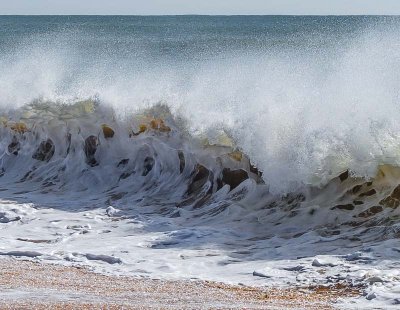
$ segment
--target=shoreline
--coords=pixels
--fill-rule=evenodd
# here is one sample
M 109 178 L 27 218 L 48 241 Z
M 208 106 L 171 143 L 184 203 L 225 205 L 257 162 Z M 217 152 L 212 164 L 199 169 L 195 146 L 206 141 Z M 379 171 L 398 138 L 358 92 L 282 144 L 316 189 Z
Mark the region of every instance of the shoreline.
M 360 289 L 337 284 L 330 287 L 276 288 L 268 287 L 264 288 L 225 284 L 216 282 L 197 280 L 180 280 L 174 281 L 143 278 L 137 278 L 130 276 L 117 276 L 98 274 L 83 267 L 67 267 L 46 263 L 21 260 L 10 258 L 0 258 L 0 309 L 77 309 L 188 309 L 320 309 L 332 309 L 339 298 L 355 297 L 361 294 Z

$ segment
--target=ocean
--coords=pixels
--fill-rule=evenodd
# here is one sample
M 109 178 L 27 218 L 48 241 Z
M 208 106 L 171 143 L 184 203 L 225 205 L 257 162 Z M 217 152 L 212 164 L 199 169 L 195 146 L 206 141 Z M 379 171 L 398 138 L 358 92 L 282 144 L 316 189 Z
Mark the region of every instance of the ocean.
M 359 285 L 366 295 L 352 301 L 370 307 L 395 305 L 400 287 L 399 268 L 400 181 L 400 18 L 385 16 L 0 16 L 0 231 L 0 254 L 59 263 L 89 265 L 98 271 L 151 277 L 203 279 L 254 285 L 301 285 L 336 283 Z

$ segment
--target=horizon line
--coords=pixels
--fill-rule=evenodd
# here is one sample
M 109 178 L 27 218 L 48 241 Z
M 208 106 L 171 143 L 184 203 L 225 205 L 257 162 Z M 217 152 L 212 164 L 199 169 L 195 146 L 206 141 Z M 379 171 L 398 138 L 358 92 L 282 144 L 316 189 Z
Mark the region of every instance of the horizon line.
M 303 17 L 314 16 L 318 17 L 327 16 L 349 16 L 347 17 L 355 16 L 394 17 L 399 17 L 400 13 L 398 14 L 195 14 L 189 13 L 187 14 L 0 14 L 0 16 L 100 16 L 104 17 L 108 16 L 112 17 L 113 16 L 150 17 L 169 17 L 184 16 L 188 16 L 221 17 L 249 16 L 265 17 L 270 16 L 296 16 Z

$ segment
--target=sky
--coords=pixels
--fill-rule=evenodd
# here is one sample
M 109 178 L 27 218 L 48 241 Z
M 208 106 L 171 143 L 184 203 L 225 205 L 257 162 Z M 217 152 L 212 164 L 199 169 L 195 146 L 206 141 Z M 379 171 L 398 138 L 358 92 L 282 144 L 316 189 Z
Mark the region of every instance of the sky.
M 262 15 L 280 14 L 297 15 L 329 15 L 376 14 L 395 15 L 400 14 L 400 0 L 0 0 L 0 15 L 7 14 L 63 14 L 67 15 L 71 14 L 128 15 L 169 15 L 192 14 L 225 15 L 247 14 Z

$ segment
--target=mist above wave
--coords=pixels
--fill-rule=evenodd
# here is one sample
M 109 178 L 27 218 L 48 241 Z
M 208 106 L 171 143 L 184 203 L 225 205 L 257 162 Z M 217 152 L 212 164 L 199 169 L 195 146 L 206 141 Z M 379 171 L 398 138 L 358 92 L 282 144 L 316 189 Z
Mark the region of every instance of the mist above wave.
M 328 34 L 328 38 L 323 39 L 323 32 L 305 30 L 291 35 L 293 45 L 279 44 L 279 38 L 259 37 L 263 44 L 235 47 L 214 43 L 212 52 L 205 52 L 196 45 L 191 50 L 189 37 L 167 40 L 159 37 L 158 52 L 150 49 L 138 35 L 115 33 L 112 45 L 108 40 L 111 35 L 87 33 L 84 29 L 41 33 L 17 39 L 9 50 L 0 57 L 0 105 L 6 113 L 39 97 L 55 101 L 70 102 L 96 95 L 107 105 L 113 108 L 118 118 L 125 118 L 133 112 L 161 102 L 169 105 L 174 115 L 180 115 L 187 120 L 188 131 L 194 135 L 207 136 L 210 141 L 217 140 L 221 130 L 230 134 L 236 145 L 246 153 L 264 173 L 264 178 L 271 191 L 279 193 L 295 190 L 307 184 L 322 185 L 348 168 L 355 176 L 374 177 L 379 164 L 399 165 L 399 86 L 400 53 L 397 28 L 381 26 L 345 37 Z M 161 48 L 166 41 L 170 49 L 163 54 Z M 184 48 L 178 48 L 182 42 L 186 44 Z

